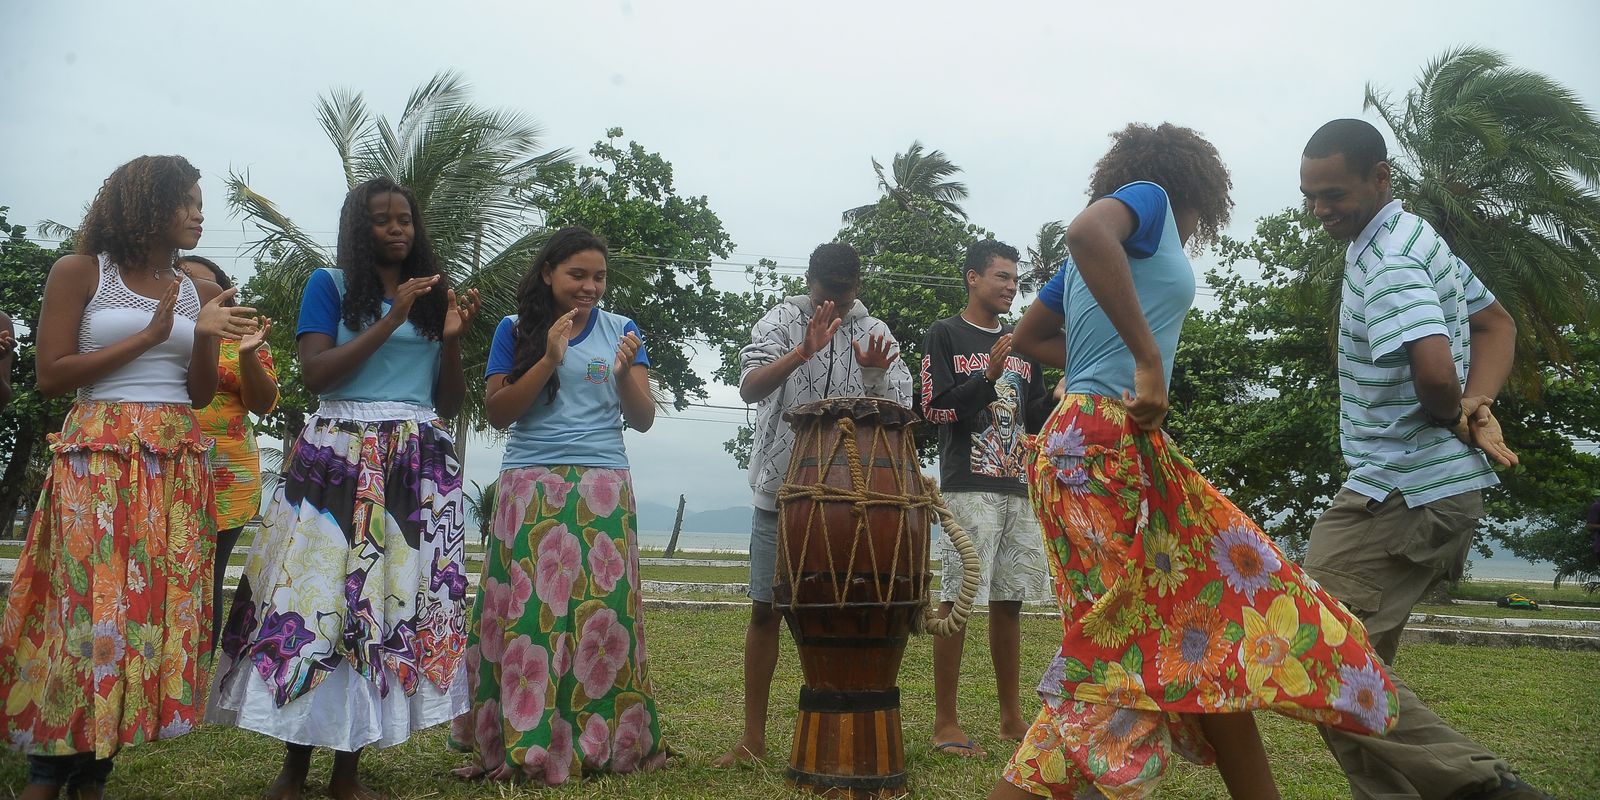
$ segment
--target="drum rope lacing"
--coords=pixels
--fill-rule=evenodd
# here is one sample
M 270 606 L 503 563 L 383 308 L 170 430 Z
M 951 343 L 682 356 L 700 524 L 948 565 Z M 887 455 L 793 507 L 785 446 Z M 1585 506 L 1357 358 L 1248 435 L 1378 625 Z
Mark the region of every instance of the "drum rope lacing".
M 838 420 L 839 434 L 825 454 L 819 447 L 819 466 L 831 464 L 843 450 L 850 474 L 851 487 L 847 489 L 822 484 L 804 485 L 785 482 L 778 492 L 779 503 L 809 499 L 813 502 L 799 551 L 807 552 L 813 531 L 826 522 L 817 518 L 826 503 L 849 503 L 855 521 L 849 561 L 843 573 L 837 569 L 832 548 L 825 548 L 837 608 L 846 605 L 845 583 L 855 571 L 857 555 L 865 548 L 874 574 L 882 575 L 876 547 L 860 547 L 868 532 L 868 511 L 874 507 L 892 507 L 901 510 L 889 565 L 898 563 L 903 546 L 907 547 L 907 515 L 913 509 L 932 509 L 963 562 L 963 580 L 950 614 L 940 618 L 932 603 L 927 604 L 920 622 L 923 630 L 943 637 L 961 631 L 970 616 L 980 579 L 980 560 L 970 539 L 946 506 L 934 480 L 916 472 L 921 491 L 905 486 L 900 471 L 893 472 L 897 493 L 888 493 L 872 490 L 862 469 L 854 419 L 846 417 Z M 793 557 L 787 538 L 780 529 L 780 544 L 784 549 L 790 587 L 799 585 L 803 565 Z M 879 580 L 874 587 L 877 601 L 887 607 L 893 600 L 892 587 Z M 902 439 L 902 463 L 916 463 L 915 443 L 909 435 Z M 881 444 L 885 450 L 889 443 L 881 428 L 874 432 L 870 464 L 877 461 Z M 919 597 L 927 598 L 926 572 L 919 570 L 914 586 Z M 822 429 L 818 425 L 805 433 L 821 444 Z M 786 516 L 781 516 L 779 525 L 786 528 Z

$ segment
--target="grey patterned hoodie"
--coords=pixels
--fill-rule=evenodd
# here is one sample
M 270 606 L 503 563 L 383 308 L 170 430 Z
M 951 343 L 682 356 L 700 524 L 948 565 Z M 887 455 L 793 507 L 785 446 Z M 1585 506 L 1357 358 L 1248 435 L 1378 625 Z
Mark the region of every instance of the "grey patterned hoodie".
M 897 358 L 887 370 L 861 368 L 855 360 L 853 342 L 865 346 L 872 335 L 886 334 L 890 342 L 899 345 L 884 322 L 872 316 L 858 299 L 843 317 L 841 325 L 828 345 L 789 375 L 785 383 L 758 404 L 749 472 L 754 505 L 765 510 L 777 510 L 776 495 L 786 475 L 794 441 L 792 429 L 782 418 L 783 411 L 827 397 L 868 396 L 890 399 L 909 407 L 913 400 L 911 375 L 904 361 Z M 815 312 L 815 305 L 808 295 L 790 296 L 767 312 L 752 328 L 752 342 L 740 351 L 741 383 L 753 371 L 773 362 L 799 345 Z

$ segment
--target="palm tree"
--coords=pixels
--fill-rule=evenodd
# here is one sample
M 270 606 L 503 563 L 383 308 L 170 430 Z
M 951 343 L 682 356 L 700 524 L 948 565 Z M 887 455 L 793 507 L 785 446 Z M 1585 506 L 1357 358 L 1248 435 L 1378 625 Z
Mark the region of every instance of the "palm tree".
M 1519 327 L 1519 349 L 1560 362 L 1571 360 L 1561 329 L 1600 318 L 1600 123 L 1572 91 L 1542 74 L 1509 66 L 1501 53 L 1466 46 L 1448 51 L 1427 65 L 1414 88 L 1398 104 L 1368 84 L 1364 107 L 1375 111 L 1391 129 L 1400 151 L 1391 161 L 1395 190 L 1411 210 L 1431 222 L 1456 254 L 1465 260 L 1515 318 Z
M 886 175 L 883 167 L 874 157 L 871 163 L 885 197 L 895 200 L 903 208 L 911 208 L 916 198 L 929 200 L 949 214 L 965 220 L 967 215 L 958 202 L 967 198 L 968 191 L 964 183 L 950 179 L 962 171 L 960 167 L 953 164 L 941 150 L 924 151 L 924 146 L 915 139 L 906 151 L 895 155 L 891 163 L 891 175 Z M 849 209 L 843 216 L 846 224 L 871 213 L 876 204 Z
M 1027 277 L 1032 286 L 1037 289 L 1053 277 L 1057 269 L 1069 257 L 1066 242 L 1066 226 L 1062 220 L 1045 222 L 1038 231 L 1035 245 L 1029 247 L 1027 253 L 1031 268 Z
M 450 284 L 459 289 L 478 288 L 483 301 L 480 320 L 463 345 L 470 387 L 457 432 L 464 453 L 467 427 L 481 418 L 481 376 L 493 327 L 492 321 L 512 312 L 518 281 L 545 234 L 526 197 L 549 189 L 553 169 L 571 161 L 567 149 L 542 150 L 542 128 L 523 114 L 480 108 L 470 102 L 469 87 L 458 74 L 444 71 L 413 92 L 396 123 L 370 113 L 361 93 L 338 89 L 319 99 L 317 119 L 339 156 L 347 187 L 383 175 L 414 190 L 438 258 Z M 251 186 L 248 174 L 232 173 L 228 182 L 230 207 L 255 224 L 263 236 L 252 244 L 259 268 L 250 284 L 253 303 L 281 323 L 275 331 L 292 332 L 301 290 L 313 269 L 332 263 L 332 249 L 316 240 Z M 287 338 L 279 346 L 293 346 Z

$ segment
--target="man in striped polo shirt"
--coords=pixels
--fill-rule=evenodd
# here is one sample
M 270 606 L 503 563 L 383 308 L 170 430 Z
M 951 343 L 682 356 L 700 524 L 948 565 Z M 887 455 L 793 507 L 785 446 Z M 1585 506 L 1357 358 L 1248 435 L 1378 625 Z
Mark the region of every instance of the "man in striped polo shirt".
M 1490 408 L 1511 370 L 1516 326 L 1510 316 L 1429 224 L 1393 200 L 1383 135 L 1365 121 L 1346 119 L 1327 123 L 1312 136 L 1303 153 L 1299 181 L 1308 208 L 1332 237 L 1348 242 L 1339 319 L 1340 442 L 1350 475 L 1331 506 L 1313 525 L 1304 569 L 1363 619 L 1377 654 L 1391 664 L 1412 608 L 1439 580 L 1460 578 L 1483 508 L 1481 491 L 1498 483 L 1489 459 L 1510 466 L 1517 458 L 1505 445 Z M 1346 773 L 1355 798 L 1545 798 L 1518 778 L 1502 759 L 1450 728 L 1392 673 L 1400 704 L 1398 726 L 1386 737 L 1362 737 L 1323 728 L 1324 738 Z

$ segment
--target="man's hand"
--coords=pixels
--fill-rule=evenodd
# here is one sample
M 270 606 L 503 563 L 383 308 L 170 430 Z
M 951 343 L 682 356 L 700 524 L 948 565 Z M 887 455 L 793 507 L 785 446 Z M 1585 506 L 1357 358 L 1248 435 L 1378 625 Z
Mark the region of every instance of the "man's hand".
M 897 345 L 891 343 L 887 334 L 871 335 L 864 351 L 859 342 L 852 343 L 858 365 L 865 369 L 873 368 L 886 369 L 898 358 L 899 353 Z
M 1466 441 L 1470 445 L 1482 449 L 1488 457 L 1504 468 L 1519 464 L 1519 458 L 1505 443 L 1501 426 L 1490 409 L 1494 401 L 1485 397 L 1463 398 L 1462 404 L 1468 437 Z

